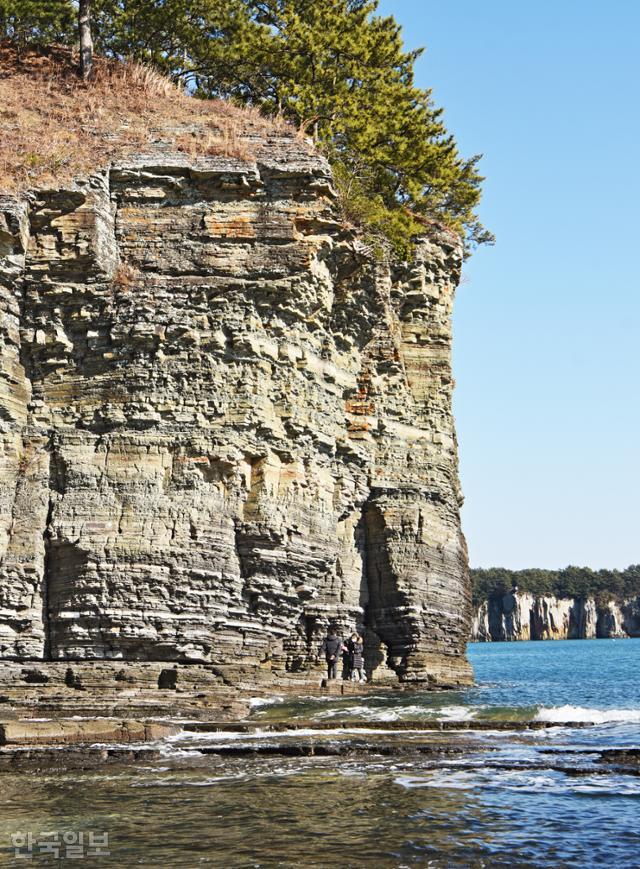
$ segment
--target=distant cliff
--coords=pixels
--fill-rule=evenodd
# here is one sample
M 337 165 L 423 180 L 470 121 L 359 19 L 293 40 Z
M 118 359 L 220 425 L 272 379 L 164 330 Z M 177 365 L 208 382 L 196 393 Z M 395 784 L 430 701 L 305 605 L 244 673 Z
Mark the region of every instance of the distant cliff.
M 598 602 L 592 597 L 564 598 L 548 595 L 536 596 L 527 592 L 509 592 L 504 594 L 494 594 L 478 606 L 473 617 L 471 639 L 478 642 L 528 640 L 566 639 L 620 638 L 640 635 L 640 596 L 618 601 Z

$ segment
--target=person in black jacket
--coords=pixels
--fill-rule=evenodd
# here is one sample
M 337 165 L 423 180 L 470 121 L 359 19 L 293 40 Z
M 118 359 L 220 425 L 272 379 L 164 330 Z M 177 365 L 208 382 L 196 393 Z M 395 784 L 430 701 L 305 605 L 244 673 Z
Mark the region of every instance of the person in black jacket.
M 364 657 L 363 659 L 364 647 L 363 639 L 358 633 L 354 632 L 347 643 L 350 656 L 350 677 L 352 681 L 366 682 L 366 678 L 364 672 Z
M 332 680 L 337 678 L 337 669 L 343 648 L 343 641 L 338 635 L 337 631 L 334 627 L 330 627 L 328 634 L 322 644 L 322 651 L 325 655 L 327 666 L 328 679 Z

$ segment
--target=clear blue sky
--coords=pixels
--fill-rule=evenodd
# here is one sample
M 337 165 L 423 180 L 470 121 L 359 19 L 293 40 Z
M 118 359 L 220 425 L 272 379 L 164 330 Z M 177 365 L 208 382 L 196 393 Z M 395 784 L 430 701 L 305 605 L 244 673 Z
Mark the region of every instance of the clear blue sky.
M 431 89 L 465 155 L 483 152 L 482 169 L 487 178 L 480 216 L 497 237 L 497 246 L 479 251 L 466 265 L 454 320 L 455 409 L 460 443 L 462 483 L 466 498 L 463 516 L 472 566 L 559 567 L 570 564 L 617 568 L 640 562 L 640 304 L 637 243 L 640 236 L 640 1 L 554 0 L 526 4 L 507 0 L 436 2 L 432 0 L 384 0 L 380 8 L 401 22 L 408 47 L 428 47 L 417 67 L 418 84 Z

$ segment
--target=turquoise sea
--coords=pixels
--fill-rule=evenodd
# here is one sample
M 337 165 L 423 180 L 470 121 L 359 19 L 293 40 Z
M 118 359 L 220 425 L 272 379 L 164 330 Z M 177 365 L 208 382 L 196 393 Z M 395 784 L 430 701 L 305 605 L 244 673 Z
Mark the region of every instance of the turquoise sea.
M 0 864 L 25 865 L 14 858 L 9 836 L 17 831 L 55 830 L 109 832 L 109 856 L 89 858 L 91 865 L 179 867 L 199 866 L 484 867 L 507 866 L 531 867 L 640 866 L 640 768 L 602 762 L 602 749 L 640 749 L 640 639 L 471 645 L 469 651 L 478 685 L 465 691 L 435 693 L 384 693 L 340 699 L 256 700 L 253 717 L 261 726 L 257 733 L 183 733 L 155 746 L 156 754 L 122 766 L 110 765 L 96 770 L 0 775 Z M 394 723 L 402 721 L 467 721 L 468 731 L 394 731 Z M 500 730 L 503 721 L 534 720 L 554 725 L 540 730 Z M 295 756 L 295 745 L 325 747 L 314 756 Z M 289 729 L 277 734 L 266 729 L 270 721 L 286 722 Z M 474 729 L 475 722 L 495 722 L 495 729 Z M 38 856 L 32 862 L 53 865 L 55 858 Z M 320 729 L 333 719 L 341 724 L 338 730 Z M 353 728 L 364 722 L 371 722 L 371 729 Z M 289 726 L 304 719 L 302 731 Z

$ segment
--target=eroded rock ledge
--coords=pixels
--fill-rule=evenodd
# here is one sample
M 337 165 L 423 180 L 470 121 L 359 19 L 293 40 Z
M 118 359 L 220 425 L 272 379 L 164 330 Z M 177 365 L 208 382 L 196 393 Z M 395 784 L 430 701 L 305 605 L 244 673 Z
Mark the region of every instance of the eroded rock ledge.
M 0 197 L 0 660 L 48 662 L 110 660 L 181 663 L 209 667 L 228 685 L 239 679 L 318 681 L 317 649 L 330 619 L 347 631 L 359 625 L 365 633 L 372 678 L 452 686 L 470 681 L 464 652 L 470 618 L 466 548 L 460 528 L 456 444 L 451 410 L 450 315 L 461 262 L 460 243 L 448 232 L 436 229 L 418 243 L 415 262 L 383 269 L 336 219 L 328 166 L 293 137 L 281 134 L 263 141 L 253 162 L 218 157 L 191 159 L 166 147 L 109 168 L 65 190 L 42 190 L 21 199 Z

